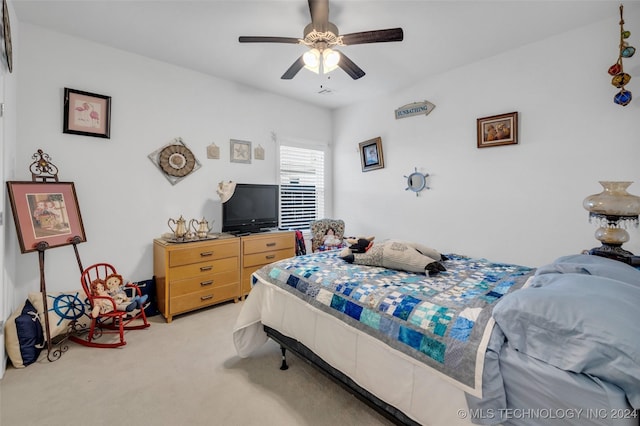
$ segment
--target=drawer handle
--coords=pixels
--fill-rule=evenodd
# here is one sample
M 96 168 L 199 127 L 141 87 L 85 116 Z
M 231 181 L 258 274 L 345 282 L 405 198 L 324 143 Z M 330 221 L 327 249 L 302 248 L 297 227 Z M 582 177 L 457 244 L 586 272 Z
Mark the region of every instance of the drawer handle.
M 210 281 L 205 281 L 200 283 L 200 285 L 204 287 L 204 286 L 208 286 L 213 284 L 214 281 L 212 280 L 208 280 Z
M 267 243 L 266 246 L 268 247 L 272 247 L 276 245 L 276 242 L 269 242 L 271 243 Z
M 200 256 L 203 257 L 208 257 L 213 255 L 213 251 L 208 251 L 210 252 L 204 252 L 200 253 Z
M 212 270 L 214 268 L 211 266 L 202 266 L 204 267 L 200 267 L 200 271 L 203 272 Z
M 272 259 L 276 257 L 276 255 L 268 255 L 264 257 L 267 259 Z
M 206 295 L 201 297 L 201 301 L 205 301 L 213 298 L 213 295 Z

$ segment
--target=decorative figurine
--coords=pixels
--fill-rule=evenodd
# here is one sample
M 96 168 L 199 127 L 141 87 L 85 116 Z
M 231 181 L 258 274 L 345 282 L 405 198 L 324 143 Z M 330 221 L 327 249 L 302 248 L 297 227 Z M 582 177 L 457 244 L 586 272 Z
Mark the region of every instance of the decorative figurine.
M 189 229 L 185 219 L 181 216 L 176 220 L 171 217 L 168 221 L 168 226 L 171 230 L 174 235 L 175 239 L 181 239 L 185 237 L 189 231 Z
M 623 106 L 628 105 L 632 99 L 632 93 L 625 89 L 625 85 L 629 83 L 631 76 L 624 72 L 622 59 L 632 57 L 635 52 L 635 48 L 629 45 L 625 40 L 629 38 L 631 33 L 624 30 L 623 5 L 620 5 L 619 10 L 620 8 L 620 35 L 619 54 L 617 62 L 609 68 L 608 73 L 613 77 L 610 83 L 621 90 L 614 96 L 614 103 Z
M 196 219 L 192 219 L 189 223 L 189 228 L 193 230 L 196 237 L 202 239 L 207 238 L 213 227 L 213 220 L 210 227 L 207 221 L 204 216 L 200 222 Z

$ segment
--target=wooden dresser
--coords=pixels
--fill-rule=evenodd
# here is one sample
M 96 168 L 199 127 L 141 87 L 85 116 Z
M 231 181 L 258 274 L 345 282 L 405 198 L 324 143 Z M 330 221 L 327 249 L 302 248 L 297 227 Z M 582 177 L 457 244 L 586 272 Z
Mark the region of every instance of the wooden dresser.
M 241 237 L 241 256 L 242 260 L 241 285 L 240 293 L 243 299 L 251 290 L 251 274 L 264 265 L 284 259 L 295 256 L 295 232 L 291 231 L 285 231 L 281 232 L 277 232 L 259 233 Z
M 154 239 L 154 270 L 159 310 L 168 322 L 172 321 L 173 316 L 229 300 L 240 301 L 240 238 L 223 235 L 219 239 L 185 243 L 170 243 L 160 239 Z

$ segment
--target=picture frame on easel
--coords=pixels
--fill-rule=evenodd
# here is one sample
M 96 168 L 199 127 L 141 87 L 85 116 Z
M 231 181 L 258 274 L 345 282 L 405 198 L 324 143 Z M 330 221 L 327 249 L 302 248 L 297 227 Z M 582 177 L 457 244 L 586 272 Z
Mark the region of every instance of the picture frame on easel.
M 7 186 L 13 215 L 20 247 L 22 254 L 37 251 L 39 243 L 46 242 L 48 248 L 63 246 L 86 241 L 85 232 L 78 204 L 74 182 L 43 182 L 21 181 L 8 181 Z

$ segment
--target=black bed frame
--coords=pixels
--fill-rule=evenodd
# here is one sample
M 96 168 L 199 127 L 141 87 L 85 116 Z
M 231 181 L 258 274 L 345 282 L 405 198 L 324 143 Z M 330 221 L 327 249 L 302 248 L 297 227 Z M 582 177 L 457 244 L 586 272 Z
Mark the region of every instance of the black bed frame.
M 308 363 L 312 365 L 352 393 L 359 399 L 364 402 L 385 417 L 397 425 L 401 425 L 420 426 L 420 424 L 411 419 L 398 409 L 388 404 L 358 385 L 353 380 L 343 373 L 328 364 L 312 351 L 304 345 L 296 340 L 284 335 L 268 326 L 264 326 L 264 330 L 270 338 L 280 345 L 282 353 L 282 363 L 280 367 L 281 370 L 287 370 L 288 366 L 286 360 L 286 350 L 289 350 Z

